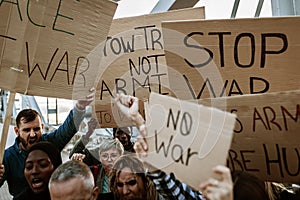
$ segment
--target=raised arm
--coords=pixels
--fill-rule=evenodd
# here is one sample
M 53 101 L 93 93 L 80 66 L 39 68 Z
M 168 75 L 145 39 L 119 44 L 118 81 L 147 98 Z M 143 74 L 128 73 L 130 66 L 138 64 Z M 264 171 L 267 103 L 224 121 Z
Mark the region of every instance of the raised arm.
M 85 111 L 85 107 L 89 105 L 94 101 L 95 89 L 93 88 L 89 90 L 89 94 L 83 99 L 77 101 L 75 105 L 75 108 L 71 110 L 68 116 L 62 125 L 56 130 L 48 134 L 43 134 L 42 138 L 55 144 L 60 151 L 65 147 L 65 146 L 77 132 L 80 124 L 82 121 L 84 117 Z
M 209 200 L 233 200 L 233 186 L 230 169 L 226 167 L 221 165 L 217 166 L 213 168 L 213 173 L 214 173 L 220 177 L 219 179 L 211 178 L 201 184 L 200 185 L 199 187 L 202 192 L 204 197 Z
M 137 139 L 138 142 L 135 143 L 134 148 L 135 150 L 139 155 L 146 156 L 148 148 L 147 142 L 145 138 L 146 138 L 147 134 L 145 125 L 145 121 L 142 116 L 139 112 L 139 101 L 137 97 L 135 97 L 128 95 L 121 94 L 117 94 L 116 98 L 115 99 L 116 104 L 121 112 L 128 118 L 132 120 L 133 123 L 137 126 L 139 131 L 141 135 L 138 136 Z

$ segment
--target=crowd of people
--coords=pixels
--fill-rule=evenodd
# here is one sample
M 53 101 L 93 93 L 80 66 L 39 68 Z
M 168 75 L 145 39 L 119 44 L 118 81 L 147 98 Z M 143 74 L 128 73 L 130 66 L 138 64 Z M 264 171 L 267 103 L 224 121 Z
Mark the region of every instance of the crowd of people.
M 50 133 L 43 133 L 43 125 L 39 113 L 31 109 L 22 110 L 17 117 L 15 131 L 17 135 L 14 145 L 5 150 L 4 158 L 0 168 L 0 185 L 7 181 L 10 193 L 15 200 L 27 199 L 34 200 L 41 199 L 45 200 L 50 199 L 54 200 L 59 199 L 99 199 L 104 200 L 109 199 L 116 200 L 120 199 L 151 200 L 176 199 L 239 200 L 257 199 L 270 200 L 299 199 L 299 194 L 294 191 L 289 191 L 283 185 L 264 181 L 253 175 L 240 171 L 231 171 L 226 166 L 218 165 L 211 170 L 216 175 L 201 183 L 198 188 L 193 188 L 176 178 L 176 174 L 168 173 L 156 168 L 149 163 L 143 162 L 140 158 L 147 155 L 148 151 L 147 132 L 144 119 L 138 111 L 138 99 L 132 96 L 121 94 L 116 95 L 115 101 L 120 111 L 134 123 L 140 133 L 135 142 L 131 142 L 132 127 L 122 127 L 114 128 L 112 138 L 102 138 L 98 146 L 93 149 L 86 149 L 90 137 L 93 133 L 97 126 L 97 120 L 92 118 L 88 125 L 88 131 L 76 143 L 70 154 L 69 160 L 63 163 L 60 152 L 78 130 L 80 124 L 84 117 L 85 107 L 91 104 L 94 100 L 94 89 L 90 89 L 90 93 L 84 100 L 78 100 L 65 121 L 58 129 Z M 198 172 L 201 173 L 201 167 Z

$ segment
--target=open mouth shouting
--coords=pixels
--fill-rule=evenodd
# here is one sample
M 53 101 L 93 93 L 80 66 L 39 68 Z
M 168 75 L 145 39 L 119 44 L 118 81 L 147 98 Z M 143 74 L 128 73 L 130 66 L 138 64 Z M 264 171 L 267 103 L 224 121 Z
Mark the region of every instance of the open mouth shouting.
M 43 191 L 44 187 L 45 187 L 44 180 L 41 178 L 33 178 L 31 181 L 31 185 L 30 185 L 33 191 L 35 192 L 39 192 Z

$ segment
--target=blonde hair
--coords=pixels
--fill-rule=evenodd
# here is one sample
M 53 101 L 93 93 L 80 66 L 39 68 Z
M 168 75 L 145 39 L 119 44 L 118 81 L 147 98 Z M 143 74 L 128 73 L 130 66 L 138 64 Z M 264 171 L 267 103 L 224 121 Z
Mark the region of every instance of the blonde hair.
M 99 154 L 100 156 L 101 152 L 106 151 L 113 148 L 117 150 L 120 154 L 121 155 L 123 155 L 124 152 L 124 148 L 121 142 L 116 138 L 112 139 L 113 138 L 103 138 L 100 143 L 99 146 Z

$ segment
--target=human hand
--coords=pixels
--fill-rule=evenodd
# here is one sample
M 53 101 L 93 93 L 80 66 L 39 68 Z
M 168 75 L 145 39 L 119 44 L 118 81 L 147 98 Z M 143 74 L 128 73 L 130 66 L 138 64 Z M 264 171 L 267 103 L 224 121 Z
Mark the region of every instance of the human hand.
M 97 119 L 93 118 L 91 118 L 91 119 L 88 123 L 88 130 L 86 134 L 85 135 L 86 138 L 88 138 L 92 135 L 95 130 L 97 126 Z
M 233 184 L 230 171 L 227 167 L 220 165 L 217 166 L 212 169 L 214 173 L 219 175 L 222 178 L 219 180 L 212 178 L 211 178 L 206 181 L 202 183 L 201 183 L 199 187 L 202 192 L 204 198 L 208 200 L 233 200 Z
M 73 160 L 81 161 L 81 163 L 86 156 L 83 154 L 79 153 L 74 153 L 70 159 Z
M 134 149 L 138 157 L 147 157 L 148 147 L 148 145 L 145 133 L 147 132 L 145 131 L 140 133 L 142 134 L 136 137 L 136 141 L 134 145 Z
M 95 94 L 95 89 L 94 87 L 89 90 L 90 93 L 85 97 L 87 98 L 83 99 L 77 100 L 76 107 L 81 110 L 84 110 L 86 106 L 90 105 L 92 101 L 93 103 Z
M 141 134 L 142 135 L 137 136 L 137 139 L 134 145 L 134 148 L 138 156 L 140 155 L 144 157 L 148 156 L 147 155 L 148 147 L 146 138 L 147 134 L 145 125 L 143 117 L 142 117 L 138 111 L 138 98 L 129 95 L 121 94 L 117 94 L 115 101 L 120 111 L 128 118 L 132 120 L 135 125 L 137 125 L 138 129 Z
M 1 164 L 0 167 L 0 180 L 2 180 L 5 170 L 5 168 L 3 164 Z
M 115 100 L 116 104 L 121 112 L 128 118 L 136 125 L 139 127 L 140 126 L 144 124 L 144 120 L 142 116 L 140 114 L 138 109 L 139 107 L 138 101 L 139 102 L 138 98 L 133 96 L 127 95 L 120 93 L 122 94 L 117 94 Z

